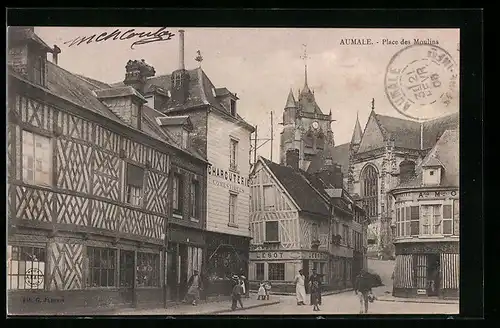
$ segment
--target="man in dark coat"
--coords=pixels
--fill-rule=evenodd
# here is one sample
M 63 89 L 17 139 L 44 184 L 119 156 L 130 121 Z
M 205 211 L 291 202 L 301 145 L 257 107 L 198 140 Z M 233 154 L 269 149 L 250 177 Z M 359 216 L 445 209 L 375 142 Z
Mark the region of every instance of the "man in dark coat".
M 319 299 L 317 301 L 319 306 L 320 304 L 321 306 L 321 299 L 322 283 L 321 278 L 317 273 L 316 269 L 312 269 L 312 274 L 309 279 L 309 285 L 310 287 L 315 283 L 313 282 L 317 282 L 318 287 L 316 290 L 317 295 L 315 296 Z M 310 297 L 310 304 L 313 305 L 314 303 L 314 298 L 313 293 L 311 290 Z
M 356 295 L 360 294 L 359 295 L 360 303 L 360 313 L 368 313 L 368 305 L 369 301 L 368 299 L 369 295 L 372 291 L 372 279 L 368 273 L 364 270 L 361 270 L 355 280 L 355 284 L 354 289 Z

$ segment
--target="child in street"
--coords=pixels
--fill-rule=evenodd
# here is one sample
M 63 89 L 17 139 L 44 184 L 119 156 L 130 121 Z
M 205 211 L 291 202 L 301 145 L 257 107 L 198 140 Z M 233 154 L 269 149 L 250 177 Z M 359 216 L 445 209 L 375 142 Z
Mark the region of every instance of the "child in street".
M 266 293 L 266 299 L 269 300 L 270 296 L 271 287 L 272 287 L 270 283 L 271 282 L 266 282 L 264 286 Z
M 266 296 L 265 283 L 263 282 L 261 282 L 258 291 L 258 295 L 257 300 L 265 300 Z

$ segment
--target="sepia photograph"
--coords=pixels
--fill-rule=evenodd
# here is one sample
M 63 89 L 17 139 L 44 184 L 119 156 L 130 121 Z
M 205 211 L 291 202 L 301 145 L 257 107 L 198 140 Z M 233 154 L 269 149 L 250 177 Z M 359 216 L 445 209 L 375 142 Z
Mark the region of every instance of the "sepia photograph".
M 291 28 L 142 27 L 8 26 L 7 31 L 7 255 L 6 294 L 8 315 L 126 316 L 137 315 L 189 316 L 204 315 L 307 315 L 460 314 L 460 28 Z

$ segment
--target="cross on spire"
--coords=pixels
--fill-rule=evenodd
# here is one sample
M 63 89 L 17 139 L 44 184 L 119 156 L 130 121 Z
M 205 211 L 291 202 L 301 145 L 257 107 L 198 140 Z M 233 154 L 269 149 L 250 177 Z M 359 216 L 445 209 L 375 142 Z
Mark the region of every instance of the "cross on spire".
M 307 46 L 306 44 L 302 44 L 302 45 L 304 48 L 304 52 L 302 56 L 301 55 L 301 59 L 305 60 L 304 61 L 305 69 L 305 81 L 304 90 L 307 86 L 307 59 L 309 59 L 308 55 L 307 54 Z
M 375 106 L 375 100 L 376 99 L 372 98 L 371 105 L 371 109 L 374 110 Z

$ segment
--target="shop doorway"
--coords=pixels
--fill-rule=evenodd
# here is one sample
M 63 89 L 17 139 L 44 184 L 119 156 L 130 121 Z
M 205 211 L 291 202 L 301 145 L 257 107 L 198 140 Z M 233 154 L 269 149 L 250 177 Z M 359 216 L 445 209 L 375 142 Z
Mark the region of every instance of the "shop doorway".
M 135 275 L 136 271 L 135 258 L 135 252 L 133 251 L 120 250 L 120 291 L 122 299 L 127 303 L 135 304 Z
M 428 264 L 427 271 L 427 279 L 428 283 L 427 294 L 429 296 L 438 296 L 440 287 L 440 259 L 439 254 L 429 254 L 427 257 Z
M 306 279 L 305 288 L 307 293 L 311 293 L 309 291 L 309 278 L 311 274 L 309 266 L 309 260 L 303 260 L 302 263 L 302 269 Z

